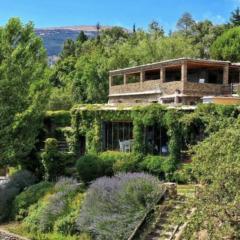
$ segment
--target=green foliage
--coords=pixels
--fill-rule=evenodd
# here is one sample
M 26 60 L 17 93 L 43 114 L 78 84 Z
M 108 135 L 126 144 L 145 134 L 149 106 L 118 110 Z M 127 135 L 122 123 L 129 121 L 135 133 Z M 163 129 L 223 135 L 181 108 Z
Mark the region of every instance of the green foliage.
M 45 180 L 55 180 L 57 177 L 62 175 L 64 171 L 64 167 L 65 165 L 63 157 L 60 153 L 58 149 L 58 143 L 56 139 L 52 138 L 48 138 L 45 142 L 45 148 L 43 153 L 41 154 L 42 162 L 44 169 L 44 176 Z
M 195 182 L 196 180 L 193 173 L 192 166 L 190 163 L 188 163 L 180 166 L 178 170 L 173 173 L 172 180 L 177 183 L 181 184 L 185 184 Z
M 47 76 L 46 68 L 47 66 L 47 60 L 41 39 L 36 36 L 32 22 L 24 25 L 16 18 L 12 18 L 5 26 L 0 29 L 0 87 L 1 91 L 0 98 L 0 145 L 1 151 L 0 162 L 4 161 L 13 164 L 21 164 L 21 160 L 25 158 L 32 150 L 36 141 L 36 138 L 42 125 L 43 114 L 47 101 L 50 88 L 46 80 Z
M 238 220 L 240 215 L 239 209 L 240 197 L 239 185 L 240 185 L 239 179 L 240 169 L 239 149 L 238 145 L 240 137 L 239 124 L 239 118 L 235 123 L 210 135 L 210 136 L 201 143 L 193 148 L 193 152 L 195 152 L 193 159 L 193 172 L 198 181 L 204 184 L 195 205 L 198 207 L 191 224 L 189 225 L 188 234 L 190 234 L 194 231 L 198 231 L 207 228 L 210 239 L 218 239 L 224 237 L 235 239 L 240 238 L 240 232 Z
M 77 169 L 81 180 L 87 183 L 92 181 L 99 177 L 107 175 L 110 176 L 113 174 L 112 168 L 113 160 L 103 156 L 103 159 L 100 157 L 96 155 L 90 154 L 89 154 L 82 156 L 77 162 Z
M 12 212 L 12 216 L 16 221 L 23 220 L 28 214 L 28 210 L 30 206 L 34 204 L 41 198 L 49 192 L 50 192 L 53 186 L 53 184 L 48 182 L 41 182 L 37 184 L 32 186 L 31 186 L 28 188 L 23 192 L 16 197 L 13 203 Z
M 142 157 L 142 155 L 133 153 L 122 153 L 121 155 L 113 165 L 113 169 L 114 173 L 123 172 L 138 172 L 139 170 L 139 162 L 141 161 Z
M 56 127 L 57 126 L 58 128 L 63 127 L 69 126 L 71 123 L 71 116 L 69 111 L 61 110 L 57 111 L 47 111 L 45 115 L 45 120 L 47 123 Z
M 65 224 L 68 219 L 70 224 L 70 217 L 74 212 L 79 210 L 83 199 L 83 196 L 79 187 L 76 181 L 72 179 L 61 178 L 55 185 L 52 191 L 44 196 L 35 204 L 30 206 L 29 210 L 29 214 L 24 220 L 24 225 L 29 232 L 37 232 L 41 233 L 52 232 L 54 229 L 64 234 L 69 234 L 68 230 L 74 229 L 74 225 L 70 226 L 66 230 L 66 226 Z M 63 222 L 59 219 L 66 220 Z
M 235 27 L 225 32 L 220 36 L 219 36 L 213 44 L 211 48 L 211 57 L 215 59 L 225 60 L 229 61 L 236 62 L 240 61 L 240 54 L 239 56 L 240 48 L 240 27 Z
M 187 12 L 182 15 L 182 16 L 178 21 L 176 26 L 178 30 L 184 33 L 184 34 L 188 35 L 191 30 L 192 26 L 196 23 L 195 22 L 193 19 L 191 14 Z
M 231 13 L 230 24 L 234 26 L 240 26 L 240 9 L 239 7 L 236 9 Z
M 169 173 L 169 172 L 173 171 L 174 167 L 172 165 L 170 160 L 169 157 L 159 156 L 157 156 L 147 155 L 140 164 L 140 169 L 160 177 L 161 178 L 165 178 L 165 173 Z
M 13 202 L 15 198 L 20 192 L 24 190 L 24 188 L 29 186 L 33 184 L 36 180 L 36 178 L 29 172 L 25 170 L 17 172 L 11 176 L 9 181 L 6 183 L 2 185 L 0 185 L 0 222 L 2 222 L 8 220 L 11 214 L 12 206 L 13 206 Z

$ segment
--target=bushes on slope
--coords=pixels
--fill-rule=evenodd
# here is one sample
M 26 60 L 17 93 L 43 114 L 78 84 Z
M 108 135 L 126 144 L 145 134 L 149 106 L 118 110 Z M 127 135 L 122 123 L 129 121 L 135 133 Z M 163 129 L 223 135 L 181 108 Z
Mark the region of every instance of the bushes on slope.
M 79 186 L 76 180 L 68 178 L 61 178 L 55 185 L 53 189 L 53 193 L 51 194 L 45 195 L 43 199 L 30 207 L 29 210 L 29 215 L 24 220 L 24 225 L 28 231 L 33 232 L 43 232 L 41 233 L 52 232 L 54 229 L 55 224 L 59 219 L 63 219 L 71 213 L 73 209 L 72 204 L 76 199 L 76 197 L 79 192 Z M 80 203 L 74 208 L 78 209 L 83 197 L 81 194 L 80 199 Z M 68 229 L 59 232 L 69 234 Z M 59 230 L 59 227 L 56 227 L 56 230 Z
M 115 174 L 113 173 L 122 172 L 136 172 L 138 167 L 138 163 L 140 160 L 139 156 L 137 156 L 131 153 L 127 153 L 111 151 L 107 151 L 107 152 L 100 153 L 99 155 L 93 154 L 89 154 L 85 155 L 78 160 L 77 163 L 77 168 L 79 175 L 81 179 L 82 180 L 87 183 L 98 178 L 98 177 L 107 176 L 112 176 Z
M 13 202 L 12 215 L 15 219 L 16 220 L 21 220 L 27 216 L 28 214 L 28 208 L 33 204 L 37 202 L 43 196 L 52 189 L 53 185 L 52 183 L 46 182 L 41 182 L 39 183 L 34 185 L 29 187 L 29 188 L 17 196 Z
M 86 198 L 78 219 L 77 224 L 79 231 L 86 231 L 92 233 L 95 238 L 100 240 L 107 239 L 111 240 L 120 239 L 127 239 L 133 230 L 148 210 L 156 201 L 163 191 L 163 187 L 157 178 L 148 174 L 140 173 L 123 173 L 111 178 L 107 177 L 103 177 L 98 179 L 92 183 L 87 193 Z
M 56 178 L 62 175 L 64 171 L 64 161 L 63 157 L 59 151 L 58 148 L 58 143 L 56 139 L 54 138 L 48 138 L 45 142 L 45 148 L 43 153 L 41 154 L 42 162 L 44 169 L 44 176 L 45 180 L 56 180 Z
M 29 172 L 25 170 L 18 172 L 11 176 L 9 182 L 3 185 L 0 185 L 0 222 L 1 222 L 9 218 L 11 212 L 12 204 L 16 196 L 27 187 L 33 184 L 36 180 L 36 178 Z

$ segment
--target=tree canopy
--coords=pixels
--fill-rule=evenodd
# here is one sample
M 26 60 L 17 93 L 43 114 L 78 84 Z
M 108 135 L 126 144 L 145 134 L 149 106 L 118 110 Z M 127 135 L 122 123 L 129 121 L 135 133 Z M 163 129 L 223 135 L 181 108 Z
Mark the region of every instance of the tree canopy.
M 240 180 L 239 176 L 240 172 L 240 153 L 238 145 L 240 138 L 240 130 L 239 132 L 240 122 L 238 118 L 235 123 L 219 130 L 215 133 L 211 134 L 208 138 L 193 148 L 195 153 L 193 159 L 193 170 L 198 181 L 203 184 L 203 187 L 199 194 L 199 198 L 196 201 L 197 210 L 192 219 L 188 230 L 191 234 L 195 231 L 206 230 L 208 231 L 209 239 L 219 239 L 223 237 L 230 239 L 239 239 L 240 235 L 239 221 L 240 217 L 240 210 L 239 206 L 240 202 L 240 188 L 239 190 Z
M 228 60 L 234 62 L 240 61 L 240 27 L 236 27 L 226 31 L 220 36 L 218 37 L 211 47 L 211 56 L 216 59 L 223 60 Z
M 33 24 L 29 23 L 24 26 L 19 19 L 15 18 L 8 21 L 6 26 L 0 29 L 0 127 L 0 146 L 1 152 L 0 159 L 0 163 L 6 162 L 11 163 L 17 160 L 24 159 L 33 149 L 41 122 L 41 118 L 46 101 L 49 88 L 46 87 L 46 72 L 47 63 L 45 50 L 41 40 L 35 34 Z

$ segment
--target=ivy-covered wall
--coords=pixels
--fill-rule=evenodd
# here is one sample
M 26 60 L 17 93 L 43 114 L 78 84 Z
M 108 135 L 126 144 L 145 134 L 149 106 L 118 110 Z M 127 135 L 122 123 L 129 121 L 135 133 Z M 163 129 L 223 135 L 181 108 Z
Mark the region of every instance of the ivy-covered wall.
M 164 106 L 159 104 L 153 104 L 148 106 L 126 107 L 113 107 L 106 105 L 77 105 L 72 108 L 71 112 L 67 111 L 62 111 L 48 112 L 45 119 L 45 124 L 56 132 L 61 131 L 65 136 L 71 152 L 79 154 L 79 138 L 84 135 L 86 142 L 86 153 L 96 153 L 101 152 L 103 148 L 102 143 L 102 130 L 103 122 L 120 121 L 129 121 L 133 122 L 133 134 L 134 142 L 133 151 L 137 154 L 144 154 L 144 128 L 156 124 L 167 129 L 168 141 L 168 146 L 170 154 L 170 158 L 175 162 L 180 161 L 182 151 L 187 150 L 192 145 L 196 144 L 212 133 L 233 123 L 239 115 L 239 106 L 226 106 L 209 104 L 205 105 L 200 105 L 193 111 L 189 111 L 178 109 L 168 109 Z
M 144 154 L 143 139 L 144 127 L 156 124 L 165 128 L 169 138 L 169 150 L 171 158 L 175 161 L 179 160 L 182 146 L 182 138 L 181 140 L 182 127 L 179 120 L 183 113 L 184 112 L 172 109 L 170 110 L 163 106 L 158 104 L 151 104 L 153 105 L 133 107 L 131 108 L 125 107 L 121 107 L 113 109 L 103 105 L 79 105 L 73 108 L 71 113 L 72 115 L 72 138 L 74 138 L 76 143 L 80 135 L 86 136 L 86 152 L 100 152 L 102 148 L 101 134 L 102 130 L 102 123 L 105 121 L 133 121 L 133 135 L 134 141 L 133 152 Z

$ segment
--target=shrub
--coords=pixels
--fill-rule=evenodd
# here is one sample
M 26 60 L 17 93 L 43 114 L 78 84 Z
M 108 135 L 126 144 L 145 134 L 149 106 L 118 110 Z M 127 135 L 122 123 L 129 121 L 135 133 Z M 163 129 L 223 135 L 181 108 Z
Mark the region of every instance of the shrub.
M 13 201 L 17 195 L 27 187 L 33 184 L 36 180 L 36 178 L 29 172 L 25 170 L 18 172 L 11 176 L 9 182 L 3 185 L 0 185 L 0 222 L 5 220 L 9 218 L 10 216 Z
M 170 157 L 168 156 L 159 156 L 147 155 L 139 165 L 139 168 L 143 171 L 145 171 L 155 175 L 161 178 L 161 179 L 165 179 L 170 180 L 172 177 L 173 172 L 175 171 L 176 165 L 175 161 Z
M 67 214 L 57 220 L 54 225 L 54 231 L 66 235 L 71 235 L 77 232 L 76 223 L 77 218 L 78 218 L 82 203 L 84 198 L 84 194 L 82 193 L 78 193 L 74 198 L 68 207 L 68 209 Z
M 12 216 L 17 220 L 21 220 L 27 216 L 28 214 L 28 209 L 30 206 L 31 205 L 35 203 L 41 198 L 48 192 L 52 189 L 53 185 L 52 183 L 46 182 L 41 182 L 39 183 L 29 187 L 26 191 L 23 192 L 15 198 L 13 205 L 12 212 Z
M 62 234 L 66 235 L 70 234 L 71 235 L 75 233 L 76 231 L 76 221 L 79 214 L 79 211 L 75 210 L 69 214 L 62 217 L 57 220 L 54 225 L 54 231 Z
M 195 180 L 194 176 L 193 175 L 192 165 L 190 164 L 183 164 L 178 170 L 174 172 L 172 179 L 174 181 L 181 184 L 186 184 L 190 182 L 194 182 Z
M 127 153 L 111 151 L 107 151 L 99 154 L 100 155 L 88 154 L 80 158 L 77 162 L 77 168 L 80 178 L 85 182 L 91 182 L 91 181 L 103 176 L 113 176 L 114 173 L 121 172 L 136 172 L 138 168 L 138 164 L 141 158 L 140 155 L 138 155 L 131 153 Z
M 55 223 L 59 218 L 63 216 L 68 212 L 69 206 L 77 193 L 77 191 L 79 188 L 76 180 L 67 178 L 61 178 L 55 185 L 53 189 L 53 194 L 47 195 L 40 201 L 36 204 L 31 206 L 29 210 L 29 214 L 27 218 L 24 219 L 25 227 L 31 232 L 51 232 L 53 229 Z
M 140 166 L 141 170 L 146 171 L 152 174 L 162 177 L 164 176 L 163 164 L 166 159 L 166 157 L 158 156 L 149 155 L 144 158 L 144 159 L 140 164 Z
M 128 153 L 124 153 L 116 151 L 107 151 L 105 152 L 101 152 L 99 156 L 103 165 L 104 165 L 104 169 L 105 175 L 110 176 L 112 176 L 114 174 L 113 171 L 113 166 L 116 161 L 120 159 L 123 159 L 127 154 Z
M 48 138 L 45 142 L 45 147 L 44 151 L 41 155 L 42 161 L 42 163 L 44 167 L 44 176 L 45 180 L 56 180 L 57 177 L 63 174 L 64 170 L 64 163 L 63 158 L 61 154 L 58 150 L 58 143 L 56 139 L 52 138 Z
M 122 153 L 120 158 L 114 163 L 113 168 L 114 173 L 123 172 L 134 172 L 138 171 L 139 167 L 139 162 L 141 161 L 142 157 L 141 155 L 137 155 L 136 153 Z
M 87 183 L 95 179 L 104 175 L 105 174 L 103 166 L 101 160 L 98 156 L 91 154 L 87 154 L 80 158 L 77 162 L 77 169 L 81 180 Z
M 80 232 L 83 231 L 92 233 L 98 240 L 109 239 L 127 239 L 133 230 L 143 217 L 146 212 L 151 208 L 163 191 L 163 185 L 161 185 L 158 179 L 148 174 L 140 173 L 123 173 L 111 178 L 107 177 L 103 177 L 98 179 L 92 183 L 88 191 L 77 222 L 77 227 Z

